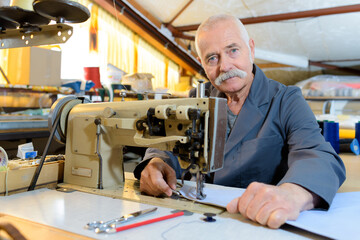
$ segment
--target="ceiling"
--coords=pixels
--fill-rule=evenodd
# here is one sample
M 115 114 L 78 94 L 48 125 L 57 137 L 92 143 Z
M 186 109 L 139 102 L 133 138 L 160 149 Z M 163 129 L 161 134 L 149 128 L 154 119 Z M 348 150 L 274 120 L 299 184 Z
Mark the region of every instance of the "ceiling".
M 221 13 L 232 14 L 243 21 L 250 37 L 254 39 L 256 48 L 255 52 L 256 62 L 265 63 L 277 63 L 304 68 L 311 66 L 316 66 L 324 68 L 338 68 L 360 75 L 360 29 L 360 0 L 225 0 L 158 0 L 154 1 L 144 0 L 136 0 L 120 1 L 116 2 L 128 2 L 142 13 L 143 17 L 162 28 L 167 27 L 172 38 L 182 39 L 185 44 L 193 46 L 192 42 L 198 25 L 209 16 Z
M 255 42 L 255 62 L 269 68 L 295 67 L 306 71 L 324 69 L 333 69 L 360 76 L 360 0 L 157 0 L 153 1 L 147 0 L 91 0 L 104 8 L 109 12 L 115 15 L 134 31 L 150 42 L 154 46 L 187 70 L 191 70 L 192 74 L 197 73 L 203 74 L 203 69 L 197 60 L 194 45 L 194 35 L 199 24 L 211 15 L 222 13 L 231 14 L 242 20 L 251 37 Z M 0 0 L 0 5 L 4 6 L 9 5 L 9 0 Z

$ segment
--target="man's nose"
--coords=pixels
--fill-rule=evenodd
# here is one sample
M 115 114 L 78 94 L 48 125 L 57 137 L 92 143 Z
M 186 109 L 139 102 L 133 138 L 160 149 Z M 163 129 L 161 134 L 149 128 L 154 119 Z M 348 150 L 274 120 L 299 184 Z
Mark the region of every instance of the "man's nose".
M 224 56 L 222 58 L 221 56 L 220 63 L 220 71 L 223 72 L 229 72 L 227 71 L 231 70 L 233 65 L 231 61 L 228 57 Z

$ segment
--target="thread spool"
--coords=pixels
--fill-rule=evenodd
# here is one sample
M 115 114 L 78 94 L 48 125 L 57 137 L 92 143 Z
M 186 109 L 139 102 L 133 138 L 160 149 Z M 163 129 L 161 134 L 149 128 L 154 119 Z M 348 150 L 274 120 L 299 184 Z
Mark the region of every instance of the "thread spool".
M 11 0 L 10 5 L 10 6 L 14 6 L 19 7 L 26 10 L 33 11 L 33 9 L 32 2 L 34 1 L 26 0 Z
M 319 127 L 321 130 L 321 134 L 323 134 L 324 122 L 325 121 L 318 120 L 317 122 L 319 126 Z
M 339 142 L 340 148 L 339 146 L 340 152 L 340 153 L 349 152 L 351 152 L 355 154 L 355 155 L 359 155 L 360 154 L 360 150 L 359 143 L 356 138 L 354 139 L 340 139 Z
M 203 220 L 206 222 L 214 222 L 217 220 L 214 218 L 213 217 L 217 215 L 213 213 L 204 213 L 205 218 Z
M 360 121 L 356 123 L 355 126 L 355 137 L 360 144 Z
M 338 153 L 340 152 L 339 135 L 339 124 L 338 122 L 330 121 L 328 122 L 324 122 L 324 129 L 323 134 L 326 141 L 329 142 L 337 154 Z
M 102 87 L 100 79 L 100 72 L 99 67 L 84 67 L 84 76 L 85 80 L 90 80 L 95 84 L 94 88 L 102 88 Z

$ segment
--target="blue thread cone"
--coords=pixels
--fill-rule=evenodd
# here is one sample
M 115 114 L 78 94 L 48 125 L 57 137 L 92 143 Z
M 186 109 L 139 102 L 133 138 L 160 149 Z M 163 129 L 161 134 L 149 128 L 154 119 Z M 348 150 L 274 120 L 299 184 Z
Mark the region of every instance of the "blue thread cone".
M 355 137 L 360 144 L 360 121 L 356 123 L 355 126 Z
M 350 145 L 350 148 L 352 152 L 356 155 L 359 155 L 360 153 L 360 149 L 358 140 L 355 138 Z
M 323 134 L 326 141 L 328 141 L 332 146 L 336 153 L 339 153 L 340 149 L 339 138 L 339 123 L 331 121 L 329 122 L 324 122 L 324 134 Z

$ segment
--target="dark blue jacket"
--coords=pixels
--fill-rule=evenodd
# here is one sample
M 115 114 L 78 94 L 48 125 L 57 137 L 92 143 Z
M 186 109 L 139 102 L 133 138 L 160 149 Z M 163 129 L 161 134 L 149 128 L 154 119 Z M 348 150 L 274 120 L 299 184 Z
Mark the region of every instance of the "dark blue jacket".
M 345 179 L 345 166 L 330 144 L 324 140 L 317 122 L 313 113 L 303 97 L 300 89 L 294 86 L 286 86 L 273 80 L 268 79 L 255 64 L 255 75 L 250 92 L 237 118 L 234 126 L 225 144 L 224 167 L 215 173 L 214 180 L 215 184 L 227 186 L 245 188 L 254 181 L 277 185 L 287 182 L 298 184 L 320 196 L 324 201 L 322 207 L 328 208 L 335 194 Z M 156 157 L 160 157 L 175 169 L 179 178 L 181 171 L 177 159 L 169 152 L 164 152 L 149 148 L 146 153 L 143 163 L 134 172 L 136 177 L 140 177 L 140 173 L 147 160 Z M 216 97 L 225 97 L 225 95 L 214 88 L 210 95 Z

